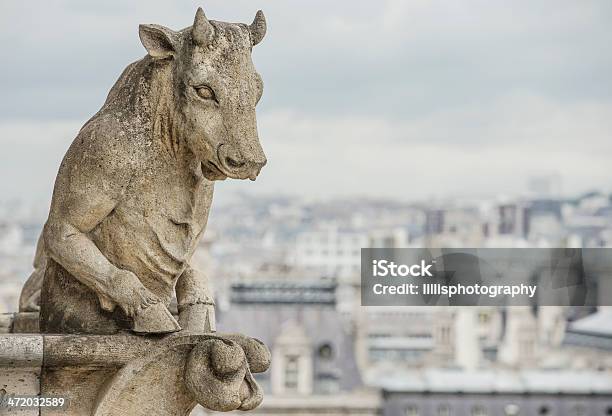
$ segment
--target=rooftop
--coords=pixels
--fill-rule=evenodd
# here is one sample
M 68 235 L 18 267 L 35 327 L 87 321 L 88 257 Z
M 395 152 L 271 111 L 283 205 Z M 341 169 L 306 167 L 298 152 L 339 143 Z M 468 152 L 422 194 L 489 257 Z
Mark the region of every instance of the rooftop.
M 371 371 L 365 376 L 366 384 L 379 387 L 388 392 L 397 393 L 461 393 L 490 394 L 498 393 L 515 394 L 612 394 L 612 378 L 608 373 L 591 371 L 557 370 L 546 371 L 542 370 L 534 371 L 497 371 L 493 370 L 467 371 L 448 369 L 428 369 L 424 370 L 411 370 L 392 373 L 377 371 Z

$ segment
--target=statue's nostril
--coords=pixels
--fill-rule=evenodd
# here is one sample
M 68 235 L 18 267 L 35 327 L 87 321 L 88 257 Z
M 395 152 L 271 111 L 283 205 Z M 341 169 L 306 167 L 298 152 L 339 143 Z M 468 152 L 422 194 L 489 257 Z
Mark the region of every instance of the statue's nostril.
M 227 165 L 232 168 L 239 168 L 245 165 L 245 162 L 242 162 L 234 159 L 230 157 L 226 157 L 226 159 L 225 160 Z

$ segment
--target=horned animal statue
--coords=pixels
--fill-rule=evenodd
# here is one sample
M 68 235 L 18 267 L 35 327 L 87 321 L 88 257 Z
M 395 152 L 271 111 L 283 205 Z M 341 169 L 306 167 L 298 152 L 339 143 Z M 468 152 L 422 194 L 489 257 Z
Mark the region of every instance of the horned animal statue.
M 102 108 L 83 126 L 64 157 L 56 179 L 50 211 L 37 247 L 33 272 L 21 292 L 20 314 L 16 314 L 10 330 L 18 336 L 0 342 L 29 343 L 25 350 L 42 351 L 39 370 L 31 370 L 33 393 L 70 398 L 67 414 L 102 416 L 185 416 L 198 404 L 215 411 L 250 410 L 262 403 L 262 392 L 252 373 L 267 371 L 270 364 L 270 352 L 262 342 L 241 334 L 216 334 L 214 307 L 206 276 L 190 265 L 190 260 L 206 227 L 215 181 L 231 178 L 255 180 L 267 161 L 258 138 L 255 108 L 262 95 L 263 83 L 251 60 L 252 48 L 263 40 L 267 24 L 260 10 L 251 25 L 209 21 L 200 7 L 192 26 L 177 32 L 155 24 L 140 25 L 139 35 L 148 55 L 127 67 L 111 90 Z M 40 334 L 25 334 L 18 316 L 29 317 L 39 309 Z M 11 367 L 17 385 L 28 378 Z M 42 407 L 40 415 L 57 414 Z M 170 306 L 175 298 L 177 309 Z
M 168 333 L 184 329 L 202 332 L 214 331 L 214 304 L 209 292 L 206 276 L 190 266 L 190 259 L 206 227 L 215 181 L 230 178 L 255 180 L 266 161 L 258 136 L 255 109 L 264 85 L 251 60 L 251 49 L 262 40 L 266 31 L 266 20 L 260 10 L 251 25 L 209 21 L 202 10 L 198 8 L 193 26 L 177 32 L 155 24 L 139 26 L 139 36 L 148 53 L 144 58 L 129 65 L 112 88 L 102 108 L 83 126 L 64 157 L 57 176 L 50 212 L 37 248 L 34 272 L 22 291 L 20 310 L 25 311 L 40 308 L 40 331 L 50 333 L 113 334 L 125 329 L 140 333 Z M 176 293 L 179 315 L 178 323 L 167 308 Z

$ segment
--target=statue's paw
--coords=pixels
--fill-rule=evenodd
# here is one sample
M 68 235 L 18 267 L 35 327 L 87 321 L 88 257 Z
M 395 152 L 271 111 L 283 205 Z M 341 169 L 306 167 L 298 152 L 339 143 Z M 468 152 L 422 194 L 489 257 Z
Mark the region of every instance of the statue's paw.
M 218 411 L 247 410 L 252 409 L 261 403 L 263 396 L 260 388 L 255 381 L 250 372 L 246 355 L 241 345 L 229 339 L 222 336 L 205 340 L 194 347 L 190 353 L 185 368 L 185 384 L 195 400 L 207 409 Z
M 204 407 L 215 411 L 250 410 L 258 406 L 263 398 L 263 393 L 251 373 L 265 371 L 270 365 L 270 353 L 266 346 L 256 339 L 240 334 L 215 334 L 197 344 L 190 352 L 185 368 L 185 383 L 195 400 Z
M 241 334 L 223 334 L 222 336 L 235 342 L 241 346 L 246 356 L 251 372 L 256 373 L 261 373 L 267 371 L 271 362 L 271 353 L 265 344 L 260 340 Z
M 133 325 L 132 330 L 137 333 L 148 334 L 158 334 L 175 332 L 181 330 L 181 327 L 168 310 L 161 302 L 151 305 L 138 311 L 133 318 Z

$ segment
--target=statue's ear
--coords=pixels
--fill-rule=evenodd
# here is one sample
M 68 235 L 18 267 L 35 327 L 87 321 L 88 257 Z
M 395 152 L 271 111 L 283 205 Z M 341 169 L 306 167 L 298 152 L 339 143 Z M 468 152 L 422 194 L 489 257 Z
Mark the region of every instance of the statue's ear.
M 152 24 L 141 24 L 139 27 L 139 36 L 143 45 L 150 56 L 156 59 L 165 59 L 176 55 L 177 47 L 177 33 L 163 26 Z
M 266 20 L 264 15 L 262 11 L 258 10 L 255 17 L 253 22 L 249 26 L 249 31 L 251 35 L 252 44 L 254 46 L 260 43 L 266 34 L 267 26 Z

